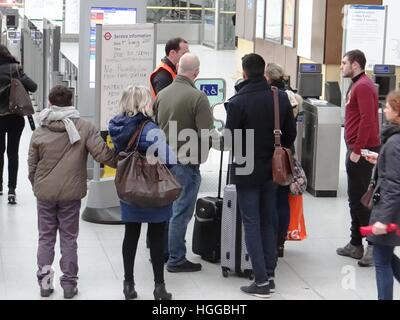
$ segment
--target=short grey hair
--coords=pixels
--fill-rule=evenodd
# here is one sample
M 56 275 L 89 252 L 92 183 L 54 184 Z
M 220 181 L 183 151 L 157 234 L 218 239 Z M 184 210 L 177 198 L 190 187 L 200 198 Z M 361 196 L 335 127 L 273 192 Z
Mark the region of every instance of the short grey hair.
M 200 62 L 199 58 L 195 55 L 191 53 L 185 53 L 181 58 L 179 62 L 178 74 L 182 74 L 196 71 L 200 66 Z
M 124 91 L 121 99 L 119 105 L 121 113 L 129 116 L 133 116 L 140 112 L 144 115 L 149 117 L 153 116 L 153 100 L 149 88 L 144 86 L 128 86 Z
M 286 75 L 285 74 L 284 69 L 279 65 L 275 63 L 269 63 L 266 68 L 265 73 L 268 78 L 274 81 L 278 81 L 284 79 Z

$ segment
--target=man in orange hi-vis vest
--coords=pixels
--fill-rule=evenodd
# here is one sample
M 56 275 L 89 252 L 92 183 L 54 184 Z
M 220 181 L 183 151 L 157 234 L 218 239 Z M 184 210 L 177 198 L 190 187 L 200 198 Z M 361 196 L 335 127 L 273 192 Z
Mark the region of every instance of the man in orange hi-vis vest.
M 189 52 L 189 47 L 187 41 L 181 38 L 175 38 L 168 41 L 165 47 L 166 56 L 162 59 L 159 65 L 150 76 L 150 81 L 152 94 L 154 99 L 160 91 L 170 85 L 176 77 L 177 73 L 176 66 L 181 58 L 185 53 Z

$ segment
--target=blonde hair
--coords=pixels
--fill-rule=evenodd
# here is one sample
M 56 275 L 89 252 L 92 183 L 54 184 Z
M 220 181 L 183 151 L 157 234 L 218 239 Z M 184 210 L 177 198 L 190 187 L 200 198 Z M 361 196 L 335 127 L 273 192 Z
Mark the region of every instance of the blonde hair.
M 283 68 L 279 65 L 275 63 L 268 63 L 268 64 L 265 71 L 266 76 L 270 79 L 274 81 L 279 81 L 284 80 L 286 76 Z
M 400 117 L 400 90 L 395 90 L 390 92 L 387 98 L 387 101 L 393 110 L 399 114 Z
M 146 116 L 151 117 L 153 116 L 153 102 L 150 90 L 144 86 L 128 86 L 124 91 L 121 99 L 119 105 L 121 113 L 129 116 L 133 116 L 140 112 L 141 113 Z

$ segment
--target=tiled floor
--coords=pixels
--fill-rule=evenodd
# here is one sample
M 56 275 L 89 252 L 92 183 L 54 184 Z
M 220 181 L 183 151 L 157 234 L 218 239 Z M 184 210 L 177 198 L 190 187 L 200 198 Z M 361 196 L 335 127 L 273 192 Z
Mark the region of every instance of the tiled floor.
M 338 199 L 317 199 L 306 194 L 304 203 L 306 220 L 309 236 L 306 241 L 299 243 L 288 243 L 285 258 L 279 261 L 277 273 L 277 293 L 271 298 L 278 300 L 310 300 L 333 299 L 343 300 L 376 299 L 374 268 L 360 269 L 355 260 L 340 257 L 335 254 L 336 247 L 347 243 L 349 230 L 349 217 L 346 196 L 346 180 L 343 165 L 340 171 L 340 187 Z M 31 133 L 28 126 L 23 134 L 22 143 L 20 150 L 20 166 L 18 196 L 18 205 L 13 208 L 7 205 L 6 197 L 0 197 L 0 299 L 41 299 L 35 277 L 36 268 L 37 228 L 35 199 L 27 178 L 27 151 Z M 121 246 L 123 235 L 123 226 L 113 226 L 97 225 L 81 221 L 79 243 L 79 294 L 76 299 L 89 299 L 116 300 L 123 299 L 122 289 L 123 273 Z M 203 262 L 203 271 L 192 274 L 171 274 L 166 272 L 167 287 L 173 294 L 175 299 L 202 300 L 243 300 L 256 299 L 240 293 L 239 286 L 248 284 L 248 280 L 232 276 L 227 279 L 222 277 L 220 266 Z M 235 52 L 216 52 L 210 49 L 192 45 L 192 51 L 200 55 L 202 63 L 202 77 L 222 77 L 227 80 L 229 89 L 228 96 L 232 94 L 235 70 Z M 145 227 L 143 227 L 136 262 L 135 274 L 139 299 L 152 299 L 153 279 L 149 257 L 144 241 Z M 209 163 L 202 167 L 203 177 L 202 194 L 215 194 L 218 168 L 218 153 L 212 153 Z M 189 259 L 200 263 L 200 258 L 190 253 L 193 224 L 188 227 L 187 243 Z M 55 280 L 56 292 L 50 299 L 62 299 L 62 290 Z M 55 266 L 57 279 L 61 274 L 58 265 L 59 253 L 57 253 Z M 400 290 L 396 283 L 396 297 L 400 299 Z M 222 108 L 220 117 L 224 117 Z M 342 146 L 342 164 L 344 155 Z

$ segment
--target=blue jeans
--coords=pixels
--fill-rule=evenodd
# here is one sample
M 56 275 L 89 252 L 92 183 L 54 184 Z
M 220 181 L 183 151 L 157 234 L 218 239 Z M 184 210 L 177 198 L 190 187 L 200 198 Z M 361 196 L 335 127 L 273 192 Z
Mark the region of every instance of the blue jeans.
M 378 300 L 393 300 L 393 277 L 400 283 L 400 260 L 394 253 L 395 247 L 389 246 L 385 246 L 376 244 L 374 245 L 373 254 L 376 271 L 376 277 L 378 293 Z
M 263 284 L 268 281 L 270 277 L 274 277 L 277 261 L 277 254 L 276 250 L 277 244 L 277 234 L 278 222 L 276 206 L 276 196 L 277 186 L 271 181 L 257 187 L 247 187 L 237 186 L 238 200 L 244 226 L 246 246 L 251 260 L 256 284 Z
M 169 255 L 168 266 L 172 267 L 181 265 L 186 262 L 186 251 L 185 238 L 188 225 L 193 215 L 201 181 L 201 178 L 199 166 L 191 165 L 182 165 L 178 164 L 171 169 L 171 171 L 182 187 L 182 191 L 180 197 L 173 203 L 173 213 L 170 220 L 168 241 L 169 245 Z
M 290 222 L 290 210 L 289 199 L 290 187 L 278 187 L 277 192 L 277 199 L 276 203 L 277 203 L 278 227 L 278 245 L 283 245 L 285 242 Z

